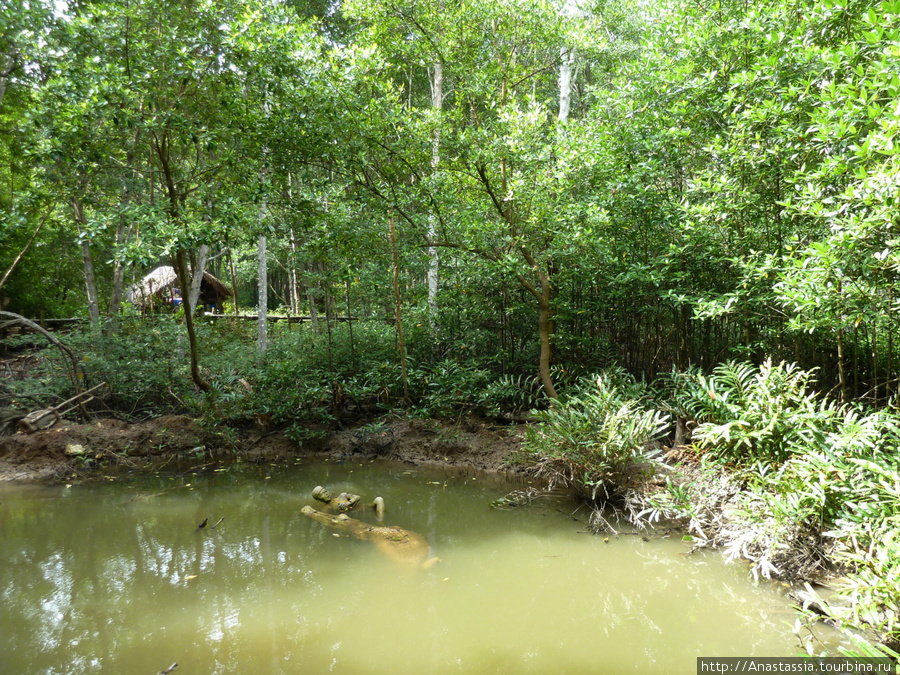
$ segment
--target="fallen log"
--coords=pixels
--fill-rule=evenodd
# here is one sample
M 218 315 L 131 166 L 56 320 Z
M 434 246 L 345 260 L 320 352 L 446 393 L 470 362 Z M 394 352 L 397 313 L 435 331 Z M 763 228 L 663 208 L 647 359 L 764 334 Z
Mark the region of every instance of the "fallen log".
M 51 426 L 69 412 L 95 399 L 92 393 L 105 386 L 104 382 L 65 401 L 57 406 L 34 411 L 24 416 L 19 422 L 19 430 L 24 433 L 33 433 Z
M 420 534 L 395 526 L 380 526 L 370 525 L 342 514 L 335 516 L 318 511 L 309 506 L 303 506 L 301 510 L 302 514 L 338 532 L 347 534 L 357 539 L 374 543 L 377 549 L 396 562 L 416 567 L 429 568 L 440 560 L 437 558 L 428 558 L 428 543 Z
M 31 433 L 48 428 L 62 418 L 55 408 L 49 408 L 31 412 L 19 420 L 19 430 L 24 433 Z

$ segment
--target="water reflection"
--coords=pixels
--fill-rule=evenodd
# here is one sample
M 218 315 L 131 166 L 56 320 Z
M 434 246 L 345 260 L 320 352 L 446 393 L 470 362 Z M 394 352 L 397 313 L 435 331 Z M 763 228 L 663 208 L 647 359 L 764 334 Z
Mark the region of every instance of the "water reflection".
M 794 622 L 790 607 L 771 587 L 752 587 L 740 566 L 724 566 L 718 556 L 684 556 L 681 543 L 625 537 L 609 541 L 577 533 L 583 526 L 569 518 L 570 506 L 546 503 L 521 510 L 495 511 L 487 505 L 510 488 L 385 466 L 304 466 L 265 477 L 227 473 L 202 479 L 166 478 L 131 484 L 61 488 L 4 488 L 0 498 L 0 600 L 0 648 L 4 672 L 157 672 L 176 661 L 184 672 L 427 672 L 542 673 L 695 672 L 696 656 L 793 655 L 798 648 L 787 624 Z M 410 574 L 365 542 L 339 536 L 299 514 L 316 484 L 387 500 L 386 521 L 422 534 L 443 562 L 432 569 Z M 207 516 L 212 524 L 225 517 L 218 529 L 196 527 Z

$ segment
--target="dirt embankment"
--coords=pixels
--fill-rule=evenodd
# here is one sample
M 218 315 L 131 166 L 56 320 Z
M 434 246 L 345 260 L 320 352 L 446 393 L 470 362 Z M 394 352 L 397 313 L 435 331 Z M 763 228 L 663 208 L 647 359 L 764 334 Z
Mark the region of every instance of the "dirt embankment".
M 100 420 L 89 424 L 75 424 L 63 421 L 47 430 L 29 434 L 17 433 L 0 438 L 0 481 L 52 481 L 128 472 L 175 470 L 219 466 L 233 461 L 274 462 L 313 457 L 348 459 L 353 456 L 390 458 L 416 464 L 439 464 L 490 472 L 505 471 L 504 461 L 520 444 L 520 434 L 516 427 L 499 426 L 476 418 L 464 418 L 454 423 L 425 420 L 388 420 L 339 431 L 310 427 L 301 441 L 292 440 L 280 431 L 264 431 L 257 429 L 208 429 L 197 421 L 183 416 L 167 416 L 145 422 L 132 424 L 113 419 Z

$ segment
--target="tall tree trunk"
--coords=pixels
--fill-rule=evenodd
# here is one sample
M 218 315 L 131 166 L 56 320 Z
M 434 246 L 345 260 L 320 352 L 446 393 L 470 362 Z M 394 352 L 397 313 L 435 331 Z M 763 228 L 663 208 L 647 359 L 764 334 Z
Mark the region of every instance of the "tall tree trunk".
M 37 227 L 29 240 L 13 261 L 0 280 L 0 289 L 2 289 L 8 279 L 20 261 L 25 255 L 37 237 L 39 233 L 53 209 L 51 207 L 41 219 Z
M 887 347 L 888 353 L 885 393 L 885 399 L 890 400 L 892 393 L 891 389 L 893 373 L 893 322 L 892 309 L 894 305 L 894 284 L 892 280 L 889 289 L 889 293 L 886 318 L 887 320 L 887 327 L 888 343 Z
M 550 292 L 550 283 L 543 285 L 541 296 L 543 297 L 539 301 L 539 336 L 540 342 L 539 375 L 546 394 L 552 400 L 558 399 L 558 395 L 552 382 L 550 369 L 551 357 L 551 341 L 553 330 L 552 310 Z
M 199 369 L 199 364 L 197 342 L 193 319 L 193 308 L 190 304 L 189 294 L 182 293 L 185 322 L 189 341 L 191 375 L 195 384 L 204 392 L 210 392 L 212 388 L 201 375 Z M 185 253 L 183 249 L 176 252 L 172 261 L 181 289 L 189 288 L 190 278 Z
M 293 228 L 289 230 L 290 240 L 290 249 L 291 253 L 289 259 L 289 283 L 291 314 L 299 314 L 299 292 L 296 267 L 297 263 L 296 258 L 296 241 Z
M 429 262 L 427 273 L 428 303 L 432 331 L 436 328 L 437 305 L 437 296 L 439 288 L 439 258 L 437 248 L 432 246 L 428 248 Z M 443 67 L 440 59 L 434 62 L 432 89 L 432 107 L 436 114 L 442 110 L 443 91 Z M 441 132 L 439 121 L 433 132 L 432 145 L 432 156 L 431 165 L 433 172 L 438 169 L 440 158 L 440 146 Z M 429 241 L 434 241 L 436 237 L 436 216 L 432 214 L 428 222 L 428 233 Z
M 192 310 L 196 312 L 199 302 L 200 295 L 202 288 L 203 277 L 205 273 L 209 257 L 210 249 L 207 244 L 202 244 L 199 249 L 197 257 L 191 273 L 191 284 L 190 288 L 191 306 Z M 208 225 L 212 222 L 214 200 L 213 196 L 215 189 L 215 184 L 212 188 L 206 191 L 205 206 L 205 219 Z M 207 158 L 204 153 L 201 157 L 201 168 L 205 170 L 207 163 Z
M 538 324 L 540 348 L 539 359 L 539 376 L 546 394 L 552 400 L 556 400 L 558 395 L 552 382 L 550 368 L 552 357 L 552 340 L 555 326 L 553 306 L 556 290 L 552 283 L 550 272 L 541 270 L 530 253 L 523 249 L 521 250 L 538 277 L 540 284 L 539 288 L 532 284 L 521 274 L 516 275 L 520 283 L 537 300 L 539 311 L 539 320 Z
M 179 192 L 173 170 L 169 153 L 170 143 L 168 131 L 161 134 L 151 136 L 151 148 L 158 161 L 164 183 L 168 203 L 167 214 L 170 221 L 177 231 L 183 232 L 187 229 L 182 219 L 181 208 L 185 195 Z M 193 382 L 204 392 L 209 392 L 213 389 L 200 374 L 196 334 L 193 321 L 193 307 L 190 303 L 190 293 L 185 292 L 191 288 L 191 281 L 186 260 L 186 253 L 184 249 L 179 249 L 174 253 L 172 261 L 182 292 L 182 300 L 186 305 L 184 309 L 185 323 L 189 341 L 191 372 Z M 151 187 L 151 200 L 153 199 Z
M 2 110 L 2 106 L 10 76 L 21 64 L 17 47 L 13 46 L 11 53 L 0 56 L 3 65 L 0 68 L 0 110 Z
M 289 228 L 289 242 L 290 246 L 289 265 L 289 294 L 290 298 L 291 314 L 299 314 L 299 291 L 297 277 L 296 238 L 293 226 Z M 293 176 L 289 171 L 288 176 L 288 203 L 293 205 Z
M 91 322 L 95 327 L 99 322 L 99 306 L 93 265 L 89 241 L 83 237 L 86 223 L 83 210 L 83 205 L 78 197 L 73 197 L 71 201 L 75 221 L 81 240 L 81 248 L 88 305 Z
M 118 328 L 116 318 L 118 314 L 123 291 L 125 266 L 121 259 L 120 253 L 131 238 L 135 226 L 128 223 L 128 219 L 123 213 L 118 220 L 115 242 L 115 253 L 113 263 L 113 277 L 109 308 L 107 314 L 110 321 L 110 329 L 113 334 L 117 333 Z M 136 182 L 139 178 L 134 164 L 135 160 L 135 149 L 138 145 L 140 132 L 136 130 L 132 147 L 126 152 L 126 165 L 131 168 L 131 179 Z M 122 205 L 127 206 L 132 200 L 131 184 L 126 181 L 122 191 Z
M 113 272 L 112 287 L 109 306 L 107 314 L 112 322 L 112 332 L 116 333 L 115 321 L 118 313 L 123 291 L 125 267 L 120 258 L 118 253 L 125 245 L 131 234 L 131 228 L 126 228 L 124 217 L 120 219 L 116 232 L 116 253 L 113 263 Z
M 231 280 L 232 281 L 233 303 L 233 312 L 235 316 L 239 313 L 239 305 L 238 294 L 235 270 L 234 269 L 233 260 L 230 247 L 228 248 L 228 262 Z
M 838 372 L 842 403 L 847 403 L 849 400 L 847 381 L 844 362 L 844 349 L 842 332 L 841 327 L 837 329 Z
M 265 235 L 260 235 L 258 241 L 258 350 L 260 354 L 264 354 L 268 348 L 267 314 L 267 244 Z
M 559 105 L 558 122 L 564 125 L 568 120 L 570 111 L 571 97 L 572 51 L 567 48 L 562 48 L 559 79 Z
M 847 403 L 850 399 L 847 389 L 847 373 L 844 367 L 844 336 L 839 326 L 837 332 L 838 354 L 838 380 L 841 386 L 841 403 Z M 842 291 L 840 278 L 837 280 L 836 290 L 839 298 Z
M 395 318 L 401 367 L 404 402 L 408 405 L 410 401 L 408 385 L 408 375 L 406 357 L 406 352 L 401 319 L 401 298 L 399 284 L 399 259 L 393 213 L 389 211 L 389 232 L 393 263 L 393 272 L 392 277 L 395 305 Z
M 350 293 L 351 283 L 349 277 L 346 281 L 346 295 L 347 317 L 347 321 L 351 354 L 351 361 L 355 369 L 356 366 L 356 360 L 353 330 L 353 323 L 351 307 Z
M 267 323 L 268 299 L 267 244 L 264 227 L 266 215 L 267 202 L 264 191 L 258 210 L 258 223 L 260 234 L 258 240 L 258 349 L 261 356 L 268 350 L 268 327 Z M 266 170 L 264 166 L 259 170 L 259 180 L 261 185 L 265 190 Z M 264 148 L 263 152 L 264 158 L 266 153 Z M 267 103 L 265 109 L 268 114 Z
M 328 365 L 329 370 L 333 370 L 333 336 L 332 331 L 333 311 L 334 309 L 331 296 L 329 292 L 329 286 L 326 282 L 324 285 L 324 303 L 326 318 L 327 345 Z

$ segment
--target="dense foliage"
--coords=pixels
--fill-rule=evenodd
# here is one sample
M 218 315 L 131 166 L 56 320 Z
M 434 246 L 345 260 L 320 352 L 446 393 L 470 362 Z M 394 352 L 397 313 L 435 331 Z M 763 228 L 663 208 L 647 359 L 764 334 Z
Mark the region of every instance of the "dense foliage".
M 673 1 L 648 10 L 613 1 L 573 8 L 524 0 L 505 4 L 470 2 L 457 6 L 379 2 L 347 3 L 342 21 L 332 14 L 310 21 L 317 8 L 220 2 L 161 7 L 153 3 L 91 2 L 62 7 L 30 2 L 3 16 L 0 115 L 3 272 L 25 251 L 2 287 L 5 308 L 35 316 L 118 314 L 127 283 L 183 254 L 191 275 L 203 265 L 235 287 L 240 307 L 256 305 L 256 237 L 269 238 L 268 306 L 297 314 L 392 319 L 398 304 L 402 323 L 429 327 L 430 361 L 476 355 L 523 373 L 539 365 L 544 390 L 554 396 L 553 364 L 598 367 L 614 361 L 647 378 L 693 365 L 707 370 L 729 358 L 787 360 L 819 371 L 819 386 L 839 388 L 842 400 L 888 401 L 897 391 L 895 350 L 896 204 L 898 9 L 892 2 L 718 3 L 705 7 Z M 79 269 L 90 265 L 92 288 L 85 297 Z M 392 213 L 396 228 L 393 264 L 387 223 Z

